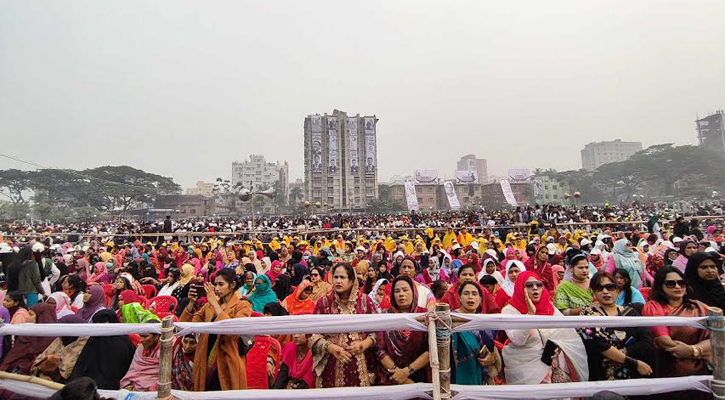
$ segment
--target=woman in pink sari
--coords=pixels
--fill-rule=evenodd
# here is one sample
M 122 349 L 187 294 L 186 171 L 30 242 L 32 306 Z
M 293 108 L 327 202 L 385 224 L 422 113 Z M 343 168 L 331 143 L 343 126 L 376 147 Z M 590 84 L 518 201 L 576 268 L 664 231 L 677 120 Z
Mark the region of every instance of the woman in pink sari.
M 160 339 L 159 335 L 153 334 L 141 334 L 141 345 L 137 348 L 128 371 L 121 381 L 121 387 L 133 391 L 156 391 L 158 384 L 159 367 Z
M 100 285 L 107 284 L 111 283 L 111 277 L 108 273 L 106 264 L 102 262 L 98 262 L 94 264 L 92 272 L 86 281 L 88 285 Z

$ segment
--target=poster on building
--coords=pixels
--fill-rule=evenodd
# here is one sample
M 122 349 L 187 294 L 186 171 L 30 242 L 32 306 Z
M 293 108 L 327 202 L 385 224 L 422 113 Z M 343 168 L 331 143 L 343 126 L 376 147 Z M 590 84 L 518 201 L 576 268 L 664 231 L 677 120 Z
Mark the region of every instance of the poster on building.
M 476 170 L 459 170 L 455 172 L 456 180 L 456 184 L 478 184 L 478 175 Z
M 505 199 L 508 204 L 514 207 L 518 206 L 517 205 L 517 202 L 512 190 L 509 180 L 501 180 L 500 183 L 501 188 Z
M 337 131 L 330 130 L 328 133 L 328 172 L 333 173 L 337 171 L 338 165 L 338 150 Z
M 375 126 L 375 122 L 374 118 L 364 118 L 365 138 L 365 168 L 366 174 L 374 174 L 376 171 L 376 147 Z
M 455 189 L 454 185 L 452 181 L 444 181 L 444 190 L 451 210 L 458 210 L 461 208 Z
M 543 192 L 542 189 L 542 185 L 541 181 L 537 179 L 533 181 L 534 192 L 534 196 L 538 198 L 539 197 L 541 196 Z
M 358 173 L 359 169 L 358 152 L 358 118 L 350 118 L 348 123 L 349 129 L 349 156 L 350 170 L 352 174 Z
M 327 118 L 327 129 L 328 131 L 333 130 L 337 130 L 337 117 L 329 116 Z
M 312 140 L 312 173 L 322 173 L 322 132 L 312 132 L 311 136 Z
M 531 178 L 531 172 L 529 168 L 516 168 L 514 169 L 509 169 L 509 173 L 508 173 L 510 181 L 516 183 L 522 183 L 529 182 Z
M 407 206 L 409 211 L 415 210 L 418 211 L 419 209 L 419 204 L 417 200 L 417 196 L 414 181 L 405 181 L 404 185 L 405 187 L 405 193 Z
M 438 172 L 434 170 L 414 170 L 414 180 L 416 185 L 434 185 L 438 183 Z
M 322 132 L 322 117 L 318 115 L 313 115 L 315 116 L 311 116 L 311 132 Z

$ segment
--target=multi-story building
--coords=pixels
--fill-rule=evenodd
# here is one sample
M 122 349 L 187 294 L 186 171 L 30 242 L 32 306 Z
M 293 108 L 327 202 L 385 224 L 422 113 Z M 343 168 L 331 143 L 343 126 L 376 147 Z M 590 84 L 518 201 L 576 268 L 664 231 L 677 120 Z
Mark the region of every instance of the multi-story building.
M 546 175 L 542 175 L 534 178 L 538 183 L 540 191 L 536 199 L 538 203 L 547 204 L 566 205 L 568 202 L 563 194 L 568 193 L 572 194 L 568 185 L 564 182 L 559 181 Z
M 331 115 L 308 115 L 304 121 L 304 144 L 305 196 L 312 203 L 326 204 L 332 209 L 339 211 L 362 210 L 378 198 L 378 171 L 376 126 L 378 119 L 374 116 L 348 116 L 344 111 L 334 110 Z
M 462 157 L 457 163 L 457 171 L 476 171 L 478 178 L 478 184 L 484 184 L 488 183 L 487 164 L 487 159 L 479 159 L 473 154 L 469 154 Z
M 273 187 L 278 180 L 282 179 L 282 186 L 286 188 L 288 185 L 288 164 L 285 160 L 283 164 L 279 162 L 266 162 L 264 155 L 252 154 L 249 161 L 239 162 L 236 161 L 232 163 L 232 186 L 234 186 L 239 182 L 249 189 L 250 181 L 254 190 L 261 190 Z
M 415 184 L 416 195 L 420 211 L 442 211 L 451 210 L 450 203 L 443 183 L 436 183 L 434 184 Z M 476 184 L 463 185 L 454 183 L 453 187 L 461 209 L 466 209 L 480 205 L 482 201 L 482 185 Z M 389 185 L 391 199 L 399 205 L 401 210 L 407 209 L 407 205 L 404 182 L 397 182 Z
M 481 190 L 482 203 L 486 208 L 495 209 L 505 207 L 510 207 L 506 200 L 501 186 L 501 182 L 482 185 Z M 532 185 L 529 181 L 525 183 L 510 183 L 511 189 L 518 205 L 523 207 L 531 203 L 531 195 L 533 191 Z
M 204 196 L 209 197 L 213 196 L 214 184 L 215 183 L 211 183 L 202 181 L 197 181 L 194 187 L 185 189 L 185 195 L 200 195 Z
M 725 112 L 719 109 L 716 113 L 701 119 L 696 120 L 696 128 L 698 135 L 698 140 L 699 146 L 704 147 L 716 152 L 725 158 Z
M 582 168 L 588 170 L 594 170 L 604 164 L 622 161 L 626 160 L 637 152 L 642 150 L 642 142 L 624 142 L 619 139 L 612 141 L 606 141 L 589 143 L 581 150 Z

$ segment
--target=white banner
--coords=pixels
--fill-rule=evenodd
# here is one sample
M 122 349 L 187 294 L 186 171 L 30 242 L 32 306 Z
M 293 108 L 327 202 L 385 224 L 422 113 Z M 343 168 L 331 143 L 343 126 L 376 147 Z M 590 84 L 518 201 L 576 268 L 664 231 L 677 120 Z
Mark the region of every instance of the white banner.
M 455 189 L 454 185 L 452 181 L 444 181 L 444 188 L 451 210 L 458 210 L 461 208 Z
M 509 180 L 513 182 L 518 183 L 529 182 L 531 178 L 531 173 L 530 169 L 526 168 L 518 168 L 514 169 L 509 169 Z
M 434 185 L 438 183 L 438 172 L 434 170 L 414 170 L 414 180 L 416 185 Z
M 376 153 L 375 118 L 364 118 L 365 140 L 365 168 L 366 174 L 374 174 L 376 171 Z
M 311 123 L 312 155 L 312 173 L 322 173 L 322 121 L 321 116 L 317 115 L 318 116 L 311 116 Z
M 416 191 L 414 181 L 405 181 L 405 191 L 407 206 L 409 210 L 419 210 L 419 204 L 418 204 Z
M 456 178 L 456 184 L 477 184 L 479 183 L 478 179 L 477 170 L 460 170 L 455 172 Z
M 540 197 L 542 194 L 542 185 L 540 180 L 534 180 L 533 182 L 534 192 L 534 196 L 536 197 Z
M 322 132 L 322 117 L 318 115 L 310 116 L 311 120 L 311 131 L 314 132 Z
M 501 180 L 500 183 L 501 188 L 506 201 L 510 205 L 515 207 L 517 206 L 517 202 L 515 197 L 512 191 L 512 189 L 508 180 Z
M 359 171 L 358 148 L 358 117 L 353 117 L 348 120 L 349 132 L 349 160 L 350 169 L 351 173 L 355 174 Z
M 328 131 L 328 172 L 333 173 L 337 171 L 338 165 L 338 148 L 337 131 Z

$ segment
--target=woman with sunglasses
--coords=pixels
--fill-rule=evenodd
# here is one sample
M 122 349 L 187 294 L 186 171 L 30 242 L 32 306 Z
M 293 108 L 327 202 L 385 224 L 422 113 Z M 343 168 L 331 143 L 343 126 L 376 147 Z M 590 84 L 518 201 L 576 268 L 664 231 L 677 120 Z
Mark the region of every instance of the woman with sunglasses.
M 589 374 L 585 346 L 574 328 L 562 328 L 558 329 L 510 329 L 504 330 L 511 342 L 502 350 L 507 384 L 529 384 L 575 382 L 588 380 Z M 524 271 L 517 278 L 513 295 L 508 305 L 503 308 L 502 314 L 563 316 L 560 312 L 554 307 L 539 275 L 531 271 Z
M 605 328 L 599 327 L 577 329 L 586 347 L 589 363 L 589 380 L 617 380 L 643 377 L 652 375 L 654 344 L 651 331 L 646 327 Z M 616 303 L 619 290 L 614 277 L 609 272 L 597 272 L 591 279 L 590 287 L 594 295 L 595 303 L 588 306 L 582 310 L 581 315 L 590 316 L 641 316 L 635 307 L 627 306 L 621 306 Z
M 706 329 L 699 329 L 687 326 L 677 327 L 658 326 L 650 328 L 653 334 L 656 346 L 660 349 L 658 371 L 658 377 L 672 377 L 709 374 L 706 360 L 711 358 L 710 332 Z M 691 299 L 688 293 L 686 277 L 678 268 L 671 266 L 666 266 L 659 269 L 656 274 L 649 301 L 644 305 L 642 316 L 663 316 L 702 317 L 707 315 L 707 306 L 702 302 Z M 666 398 L 677 398 L 698 399 L 702 393 L 693 392 L 681 393 L 668 393 Z
M 332 291 L 332 287 L 329 283 L 324 280 L 325 274 L 325 270 L 321 267 L 315 267 L 311 269 L 310 275 L 310 279 L 312 284 L 312 293 L 309 299 L 314 302 L 330 293 Z

